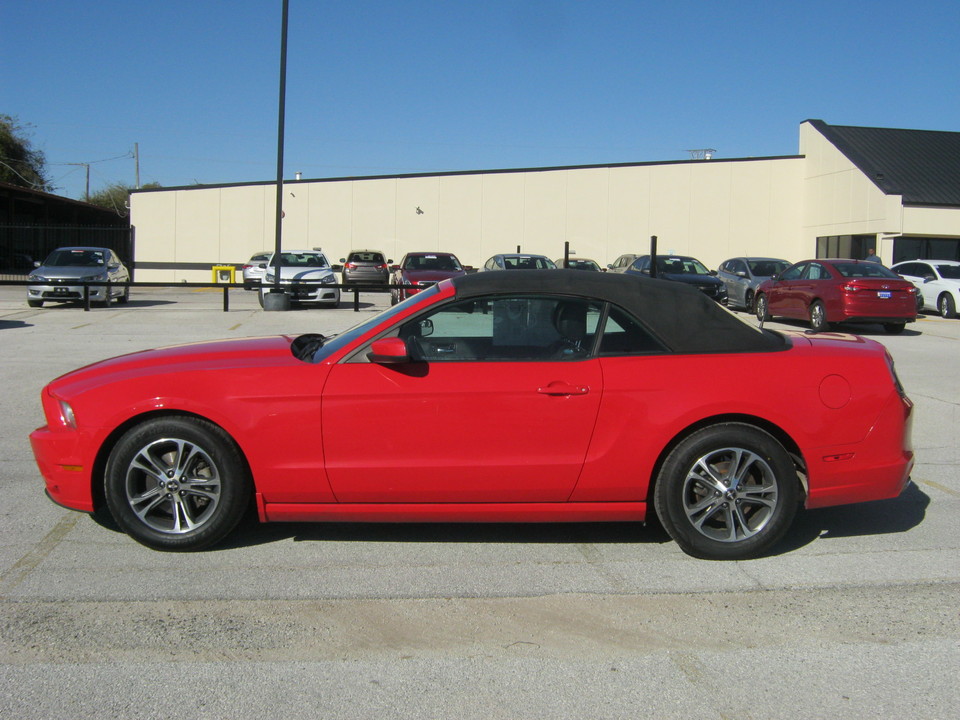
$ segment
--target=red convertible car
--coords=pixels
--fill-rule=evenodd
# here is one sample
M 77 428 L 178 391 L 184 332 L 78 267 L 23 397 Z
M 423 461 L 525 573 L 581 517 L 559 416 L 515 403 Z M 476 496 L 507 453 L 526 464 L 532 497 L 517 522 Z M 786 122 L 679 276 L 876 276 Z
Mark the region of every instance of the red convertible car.
M 317 334 L 214 341 L 146 351 L 99 362 L 55 379 L 41 392 L 46 424 L 30 435 L 50 499 L 86 513 L 107 509 L 120 527 L 141 543 L 161 550 L 199 550 L 225 538 L 254 503 L 261 521 L 486 522 L 644 521 L 653 511 L 685 552 L 706 559 L 742 559 L 768 552 L 786 532 L 797 510 L 889 498 L 903 491 L 913 464 L 910 431 L 912 405 L 897 380 L 891 358 L 880 343 L 857 336 L 764 331 L 742 321 L 699 292 L 680 283 L 562 269 L 475 274 L 444 281 L 333 338 Z

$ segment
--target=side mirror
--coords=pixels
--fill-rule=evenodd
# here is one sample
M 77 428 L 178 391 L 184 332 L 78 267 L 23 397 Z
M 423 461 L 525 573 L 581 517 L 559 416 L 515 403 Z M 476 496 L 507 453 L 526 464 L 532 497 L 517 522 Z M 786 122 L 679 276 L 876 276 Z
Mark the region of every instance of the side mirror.
M 258 263 L 256 267 L 260 269 L 267 269 L 267 267 L 268 267 L 266 263 Z
M 39 261 L 34 261 L 33 263 L 33 267 L 36 268 L 42 267 L 41 266 L 41 262 Z
M 428 319 L 423 320 L 419 321 L 420 333 L 422 337 L 426 337 L 432 335 L 434 331 L 434 326 L 432 320 Z
M 924 282 L 927 283 L 937 280 L 936 279 L 935 275 L 928 274 L 924 276 Z
M 715 276 L 717 275 L 717 271 L 715 270 L 710 270 L 709 272 L 711 276 Z
M 345 263 L 346 261 L 346 259 L 344 258 L 340 258 L 339 262 L 341 263 Z
M 744 271 L 738 271 L 735 273 L 737 277 L 743 278 L 747 278 L 747 273 Z
M 405 341 L 398 337 L 380 338 L 372 343 L 370 351 L 365 355 L 370 362 L 380 364 L 394 364 L 409 363 L 411 359 L 408 353 Z
M 388 259 L 387 262 L 388 265 L 391 265 L 395 262 L 391 259 Z

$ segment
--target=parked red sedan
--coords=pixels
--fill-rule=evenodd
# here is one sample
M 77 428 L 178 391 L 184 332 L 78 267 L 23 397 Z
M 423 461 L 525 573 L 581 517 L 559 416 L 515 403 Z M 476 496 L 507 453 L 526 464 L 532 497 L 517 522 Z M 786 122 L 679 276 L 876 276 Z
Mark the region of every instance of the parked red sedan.
M 443 280 L 466 275 L 466 270 L 454 254 L 442 252 L 413 252 L 406 254 L 398 265 L 392 267 L 391 285 L 408 285 L 417 287 L 392 287 L 391 292 L 391 304 L 395 304 L 418 292 Z
M 900 333 L 907 323 L 915 321 L 917 314 L 917 289 L 908 281 L 878 263 L 847 259 L 818 259 L 799 262 L 760 285 L 757 291 L 755 306 L 756 316 L 761 322 L 775 316 L 807 320 L 814 331 L 829 331 L 831 323 L 852 322 L 880 323 L 888 333 Z
M 441 282 L 332 339 L 317 335 L 265 337 L 200 343 L 147 351 L 99 362 L 56 379 L 41 391 L 46 424 L 30 435 L 48 495 L 60 505 L 83 511 L 108 510 L 121 528 L 147 547 L 193 551 L 223 540 L 254 502 L 261 521 L 480 522 L 641 521 L 654 511 L 684 552 L 707 559 L 742 559 L 768 552 L 788 529 L 797 510 L 895 497 L 905 488 L 913 463 L 910 435 L 912 404 L 902 390 L 883 345 L 857 336 L 765 331 L 742 321 L 699 292 L 681 283 L 573 270 L 478 273 Z

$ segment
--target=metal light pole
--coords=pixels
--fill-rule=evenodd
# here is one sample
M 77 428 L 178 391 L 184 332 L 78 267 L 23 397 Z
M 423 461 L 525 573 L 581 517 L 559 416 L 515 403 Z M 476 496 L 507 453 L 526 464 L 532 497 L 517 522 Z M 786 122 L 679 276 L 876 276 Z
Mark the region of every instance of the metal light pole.
M 282 0 L 282 20 L 280 62 L 279 106 L 278 121 L 278 140 L 277 161 L 275 246 L 273 258 L 274 283 L 272 288 L 264 294 L 264 310 L 271 311 L 289 310 L 290 304 L 289 297 L 280 289 L 280 264 L 282 229 L 283 169 L 286 70 L 288 14 L 288 0 Z

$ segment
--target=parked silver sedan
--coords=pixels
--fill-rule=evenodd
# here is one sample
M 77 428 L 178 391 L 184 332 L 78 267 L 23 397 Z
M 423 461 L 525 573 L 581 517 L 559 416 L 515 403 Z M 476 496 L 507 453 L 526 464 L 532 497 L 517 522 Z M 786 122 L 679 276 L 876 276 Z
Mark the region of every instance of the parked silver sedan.
M 112 283 L 126 283 L 130 281 L 130 273 L 112 249 L 97 247 L 64 247 L 54 251 L 27 276 L 32 284 L 27 287 L 27 302 L 30 307 L 41 307 L 46 302 L 75 302 L 84 300 L 84 283 L 104 282 L 108 285 L 89 285 L 88 290 L 91 302 L 106 306 L 112 298 L 124 304 L 129 300 L 129 286 L 114 287 Z
M 282 252 L 279 259 L 279 286 L 289 297 L 292 304 L 302 304 L 321 305 L 335 308 L 339 306 L 340 298 L 340 290 L 337 286 L 336 277 L 324 252 L 312 250 L 291 250 Z M 265 274 L 259 290 L 259 301 L 262 308 L 265 304 L 264 297 L 274 287 L 277 268 L 273 263 L 273 253 L 266 263 Z
M 739 257 L 729 259 L 720 264 L 716 276 L 725 283 L 727 290 L 729 306 L 740 308 L 752 313 L 754 308 L 754 301 L 757 289 L 761 283 L 786 269 L 791 265 L 789 261 L 777 258 L 755 257 Z

